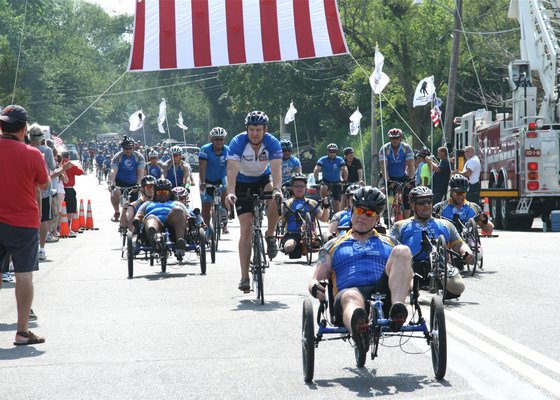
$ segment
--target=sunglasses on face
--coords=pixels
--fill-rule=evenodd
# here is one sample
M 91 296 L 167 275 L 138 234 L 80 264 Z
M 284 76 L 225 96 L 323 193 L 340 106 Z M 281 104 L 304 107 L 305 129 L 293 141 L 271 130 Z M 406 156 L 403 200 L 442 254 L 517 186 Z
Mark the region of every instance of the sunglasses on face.
M 329 153 L 337 153 L 337 151 L 329 151 Z
M 396 140 L 400 140 L 400 138 L 390 138 L 391 141 Z
M 424 200 L 418 200 L 417 199 L 416 204 L 420 206 L 431 204 L 432 204 L 432 200 L 430 199 L 426 199 Z
M 466 195 L 466 192 L 453 191 L 452 194 L 458 195 L 463 196 L 461 195 Z
M 223 142 L 225 140 L 222 138 L 214 138 L 211 140 L 219 142 Z
M 133 148 L 131 147 L 125 147 L 124 150 L 133 150 Z
M 147 189 L 153 189 L 154 187 L 154 185 L 152 184 L 147 184 L 149 185 L 145 185 L 144 188 Z
M 162 190 L 157 190 L 156 193 L 158 195 L 169 194 L 170 192 L 171 191 L 164 189 L 160 189 Z
M 299 185 L 292 185 L 292 188 L 299 188 L 297 189 L 301 188 L 305 188 L 307 186 L 303 184 Z
M 356 215 L 365 215 L 368 217 L 373 217 L 377 215 L 377 214 L 375 211 L 359 207 L 355 208 L 354 207 L 354 211 L 358 214 Z

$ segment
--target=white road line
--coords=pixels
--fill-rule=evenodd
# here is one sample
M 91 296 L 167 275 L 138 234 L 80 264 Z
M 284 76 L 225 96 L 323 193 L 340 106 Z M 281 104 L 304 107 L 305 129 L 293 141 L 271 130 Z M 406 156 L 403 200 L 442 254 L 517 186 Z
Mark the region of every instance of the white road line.
M 462 314 L 446 309 L 445 312 L 446 317 L 450 318 L 468 328 L 472 331 L 476 331 L 479 334 L 506 348 L 510 351 L 519 355 L 555 373 L 560 375 L 560 363 L 533 350 L 493 330 L 482 324 L 467 317 Z

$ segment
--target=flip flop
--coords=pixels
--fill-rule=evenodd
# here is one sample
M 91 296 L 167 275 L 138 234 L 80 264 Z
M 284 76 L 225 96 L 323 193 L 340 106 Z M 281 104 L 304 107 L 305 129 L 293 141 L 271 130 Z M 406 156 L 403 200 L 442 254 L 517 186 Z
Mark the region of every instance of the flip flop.
M 26 332 L 17 331 L 16 334 L 18 336 L 24 337 L 28 339 L 27 341 L 23 342 L 14 342 L 13 344 L 16 346 L 31 345 L 44 343 L 45 342 L 45 338 L 36 335 L 30 331 Z
M 120 220 L 120 212 L 115 212 L 112 218 L 111 219 L 112 222 L 119 222 Z

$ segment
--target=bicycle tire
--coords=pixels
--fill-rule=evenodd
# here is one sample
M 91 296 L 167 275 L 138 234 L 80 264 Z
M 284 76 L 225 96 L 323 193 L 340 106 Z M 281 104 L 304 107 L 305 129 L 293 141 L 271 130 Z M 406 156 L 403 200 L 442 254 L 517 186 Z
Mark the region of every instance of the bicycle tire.
M 447 249 L 447 244 L 444 236 L 440 235 L 437 240 L 437 259 L 435 269 L 435 275 L 437 288 L 436 292 L 441 295 L 443 301 L 445 301 L 447 290 L 448 267 L 448 263 L 449 259 Z
M 200 257 L 199 261 L 200 263 L 201 275 L 205 275 L 206 273 L 207 268 L 206 261 L 206 252 L 205 237 L 205 233 L 203 228 L 199 228 L 198 239 L 199 250 L 200 252 L 199 257 Z
M 211 263 L 214 264 L 216 259 L 216 251 L 217 241 L 216 241 L 214 232 L 213 228 L 208 228 L 211 229 L 210 236 L 210 241 L 209 245 L 210 249 Z
M 253 246 L 253 282 L 256 287 L 257 299 L 260 299 L 262 305 L 264 305 L 264 291 L 263 272 L 263 268 L 265 260 L 264 255 L 264 248 L 262 234 L 260 230 L 256 230 L 254 234 L 255 234 Z
M 475 274 L 480 262 L 478 259 L 480 248 L 480 239 L 476 222 L 471 218 L 468 223 L 469 227 L 470 239 L 474 244 L 471 248 L 473 255 L 473 260 L 472 271 L 469 272 L 472 277 Z M 466 243 L 470 245 L 470 241 Z
M 307 383 L 312 382 L 314 374 L 315 345 L 314 322 L 314 314 L 312 300 L 309 298 L 305 298 L 303 303 L 302 320 L 302 361 L 304 380 Z
M 164 250 L 160 257 L 161 268 L 161 272 L 164 273 L 166 272 L 167 266 L 167 252 L 168 251 Z
M 430 342 L 432 360 L 432 364 L 436 380 L 440 380 L 443 379 L 446 373 L 447 359 L 447 345 L 445 316 L 442 297 L 434 296 L 431 301 L 430 308 L 430 330 L 431 344 Z
M 126 236 L 127 256 L 128 276 L 129 280 L 133 278 L 134 268 L 134 253 L 133 246 L 132 233 L 128 232 Z
M 121 232 L 122 240 L 121 254 L 121 258 L 124 258 L 126 249 L 127 247 L 127 238 L 128 232 Z
M 312 260 L 312 223 L 311 216 L 307 212 L 305 219 L 306 224 L 307 224 L 304 241 L 303 245 L 306 246 L 306 256 L 307 264 L 311 266 Z
M 217 250 L 218 246 L 218 242 L 220 238 L 220 233 L 221 227 L 220 220 L 221 216 L 220 213 L 220 209 L 218 205 L 214 205 L 213 209 L 212 222 L 213 231 L 212 233 L 212 237 L 214 244 L 215 251 Z

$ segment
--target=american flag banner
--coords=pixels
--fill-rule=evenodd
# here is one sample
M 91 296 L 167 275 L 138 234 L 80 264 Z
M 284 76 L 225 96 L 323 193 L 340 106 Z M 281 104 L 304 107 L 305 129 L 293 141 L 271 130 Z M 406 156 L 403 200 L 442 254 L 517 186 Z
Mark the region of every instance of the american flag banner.
M 51 135 L 51 137 L 56 147 L 59 147 L 63 145 L 63 140 L 59 137 L 55 135 Z
M 347 54 L 348 50 L 340 21 L 336 0 L 137 0 L 132 47 L 128 71 L 153 71 L 173 69 L 183 69 L 294 60 Z

